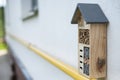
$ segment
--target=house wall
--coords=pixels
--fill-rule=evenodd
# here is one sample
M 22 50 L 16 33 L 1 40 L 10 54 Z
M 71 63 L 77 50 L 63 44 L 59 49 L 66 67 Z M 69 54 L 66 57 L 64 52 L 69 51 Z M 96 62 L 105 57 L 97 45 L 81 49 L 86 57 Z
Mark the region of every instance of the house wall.
M 21 5 L 21 0 L 7 0 L 7 5 L 5 8 L 6 29 L 6 31 L 11 33 L 27 41 L 32 43 L 38 47 L 44 50 L 56 58 L 72 66 L 77 69 L 78 65 L 78 55 L 77 51 L 78 46 L 77 45 L 78 39 L 77 32 L 78 34 L 77 26 L 70 23 L 77 4 L 78 3 L 95 3 L 99 4 L 109 21 L 107 32 L 108 39 L 107 40 L 107 60 L 108 64 L 107 69 L 107 80 L 118 80 L 120 75 L 120 66 L 119 62 L 120 60 L 119 55 L 120 57 L 119 51 L 118 51 L 120 47 L 120 38 L 118 35 L 120 34 L 119 30 L 120 26 L 119 22 L 120 16 L 120 1 L 118 0 L 67 0 L 38 0 L 39 12 L 38 16 L 32 18 L 24 21 L 22 19 L 22 12 L 23 10 Z M 30 74 L 34 80 L 40 80 L 38 79 L 49 80 L 73 80 L 73 79 L 53 66 L 49 63 L 37 55 L 30 51 L 22 45 L 17 42 L 8 36 L 6 36 L 7 41 L 9 45 L 15 54 L 17 54 L 19 58 L 23 63 Z

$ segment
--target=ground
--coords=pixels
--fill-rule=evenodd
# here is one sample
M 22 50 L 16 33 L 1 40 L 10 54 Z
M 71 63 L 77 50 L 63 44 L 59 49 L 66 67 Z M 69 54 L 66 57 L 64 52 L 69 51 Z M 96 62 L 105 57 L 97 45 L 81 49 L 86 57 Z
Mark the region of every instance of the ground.
M 10 59 L 8 55 L 8 53 L 6 45 L 4 43 L 0 43 L 0 80 L 12 80 L 10 79 L 12 75 L 11 65 L 10 60 Z

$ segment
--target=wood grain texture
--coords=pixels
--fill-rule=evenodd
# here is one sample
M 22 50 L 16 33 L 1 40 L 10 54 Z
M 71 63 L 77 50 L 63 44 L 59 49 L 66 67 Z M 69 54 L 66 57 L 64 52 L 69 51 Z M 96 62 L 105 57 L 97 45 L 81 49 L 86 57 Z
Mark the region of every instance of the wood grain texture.
M 91 47 L 90 51 L 91 55 L 89 56 L 91 57 L 90 62 L 91 66 L 90 67 L 90 74 L 91 72 L 90 77 L 95 78 L 106 77 L 106 52 L 107 54 L 106 50 L 107 44 L 106 46 L 107 42 L 107 30 L 106 32 L 107 29 L 106 24 L 91 24 L 90 31 L 90 49 Z

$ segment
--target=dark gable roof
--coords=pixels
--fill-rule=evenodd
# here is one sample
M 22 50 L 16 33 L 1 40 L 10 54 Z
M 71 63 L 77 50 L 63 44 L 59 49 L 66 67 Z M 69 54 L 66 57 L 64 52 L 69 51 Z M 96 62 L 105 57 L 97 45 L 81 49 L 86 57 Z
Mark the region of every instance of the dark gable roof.
M 108 20 L 101 9 L 98 4 L 93 4 L 79 3 L 77 6 L 76 10 L 73 16 L 71 23 L 73 24 L 77 24 L 78 22 L 78 20 L 82 14 L 83 19 L 86 21 L 87 24 L 91 23 L 89 24 L 94 23 L 108 23 Z

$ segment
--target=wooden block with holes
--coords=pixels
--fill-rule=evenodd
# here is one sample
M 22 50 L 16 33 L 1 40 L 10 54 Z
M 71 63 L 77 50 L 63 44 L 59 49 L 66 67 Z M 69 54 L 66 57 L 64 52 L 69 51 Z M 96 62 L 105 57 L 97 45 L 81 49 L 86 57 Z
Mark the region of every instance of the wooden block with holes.
M 107 28 L 108 20 L 101 9 L 98 4 L 89 4 L 79 3 L 77 6 L 76 10 L 73 16 L 71 24 L 78 24 L 78 66 L 79 64 L 78 69 L 80 73 L 81 74 L 89 78 L 99 78 L 106 77 L 106 64 L 107 64 L 106 60 L 106 56 L 107 52 L 106 53 L 107 45 Z

